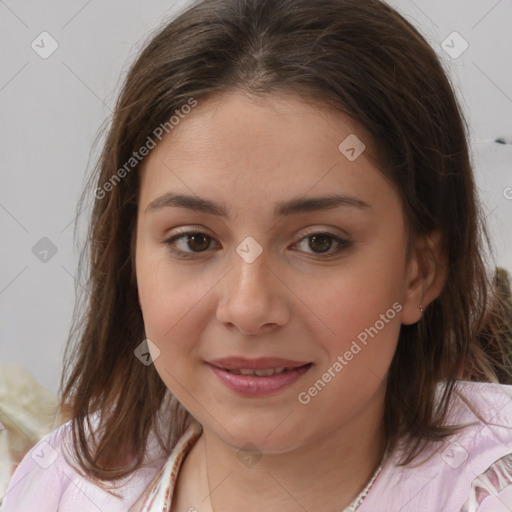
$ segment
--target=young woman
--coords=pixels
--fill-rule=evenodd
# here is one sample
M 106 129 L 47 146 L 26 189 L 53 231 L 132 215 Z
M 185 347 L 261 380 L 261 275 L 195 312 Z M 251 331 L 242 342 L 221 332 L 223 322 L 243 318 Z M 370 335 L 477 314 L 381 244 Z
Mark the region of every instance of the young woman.
M 85 312 L 75 329 L 62 386 L 62 406 L 70 409 L 70 420 L 41 441 L 23 460 L 12 479 L 1 511 L 236 511 L 470 512 L 512 510 L 512 385 L 506 358 L 507 325 L 503 306 L 489 281 L 484 256 L 485 229 L 476 196 L 464 124 L 454 93 L 434 52 L 412 26 L 384 2 L 373 0 L 202 0 L 187 8 L 149 41 L 127 75 L 94 180 L 94 204 L 89 233 L 90 293 Z

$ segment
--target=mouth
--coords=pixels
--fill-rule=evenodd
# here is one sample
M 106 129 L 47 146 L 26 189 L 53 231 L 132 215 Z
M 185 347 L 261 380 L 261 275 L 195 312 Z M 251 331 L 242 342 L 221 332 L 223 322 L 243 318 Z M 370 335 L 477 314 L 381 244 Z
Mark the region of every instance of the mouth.
M 298 367 L 283 367 L 263 369 L 255 370 L 257 369 L 231 369 L 221 368 L 230 373 L 238 375 L 250 376 L 265 377 L 269 377 L 296 370 L 305 366 L 309 366 L 313 363 L 307 363 L 309 364 Z
M 313 362 L 294 361 L 272 358 L 264 358 L 252 360 L 237 358 L 230 358 L 209 362 L 208 364 L 222 384 L 238 394 L 246 396 L 258 396 L 271 394 L 282 390 L 290 386 L 302 377 L 313 366 Z
M 297 361 L 274 357 L 263 357 L 251 359 L 237 356 L 230 356 L 209 361 L 209 364 L 230 371 L 246 371 L 263 370 L 267 371 L 274 370 L 279 371 L 292 370 L 311 363 L 307 361 Z

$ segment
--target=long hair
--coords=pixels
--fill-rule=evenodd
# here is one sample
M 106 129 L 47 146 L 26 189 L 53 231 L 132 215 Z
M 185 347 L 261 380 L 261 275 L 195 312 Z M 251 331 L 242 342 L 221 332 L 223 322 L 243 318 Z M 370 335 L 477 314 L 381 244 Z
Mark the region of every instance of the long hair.
M 508 338 L 500 304 L 484 263 L 484 245 L 490 245 L 477 197 L 467 142 L 467 127 L 453 89 L 435 52 L 409 22 L 380 0 L 203 0 L 193 3 L 152 35 L 127 72 L 89 188 L 94 187 L 94 199 L 87 238 L 79 269 L 86 277 L 82 299 L 77 301 L 61 384 L 61 405 L 73 420 L 73 444 L 81 468 L 100 480 L 116 480 L 141 467 L 151 432 L 155 434 L 162 452 L 168 455 L 191 419 L 189 414 L 169 392 L 152 365 L 145 366 L 133 353 L 145 338 L 142 316 L 138 302 L 134 263 L 135 236 L 140 164 L 134 156 L 162 126 L 170 130 L 169 119 L 185 105 L 234 88 L 262 96 L 284 90 L 320 100 L 362 125 L 371 135 L 381 154 L 379 170 L 394 184 L 400 195 L 410 238 L 440 230 L 448 258 L 447 281 L 439 297 L 430 304 L 419 323 L 401 326 L 397 349 L 389 370 L 385 406 L 385 429 L 391 445 L 404 438 L 408 447 L 403 465 L 413 460 L 427 440 L 440 440 L 454 431 L 443 422 L 458 379 L 512 383 L 504 346 Z M 436 385 L 442 381 L 447 383 L 442 399 L 436 401 Z M 87 430 L 94 429 L 94 446 L 90 445 Z M 89 423 L 93 415 L 100 421 L 95 427 Z M 85 209 L 85 193 L 78 209 Z

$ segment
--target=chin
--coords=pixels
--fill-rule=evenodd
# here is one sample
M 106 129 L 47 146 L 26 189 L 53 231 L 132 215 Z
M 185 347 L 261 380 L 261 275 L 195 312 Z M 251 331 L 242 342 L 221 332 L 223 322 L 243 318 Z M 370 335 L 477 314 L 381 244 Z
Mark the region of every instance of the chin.
M 219 422 L 227 428 L 223 429 L 217 424 L 211 424 L 205 426 L 226 444 L 237 450 L 256 450 L 263 453 L 274 454 L 289 452 L 301 446 L 306 443 L 309 437 L 304 431 L 303 426 L 296 425 L 283 421 L 282 413 L 279 418 L 271 421 L 268 418 L 263 420 L 252 417 L 246 419 L 238 418 L 235 423 L 231 417 L 231 421 Z

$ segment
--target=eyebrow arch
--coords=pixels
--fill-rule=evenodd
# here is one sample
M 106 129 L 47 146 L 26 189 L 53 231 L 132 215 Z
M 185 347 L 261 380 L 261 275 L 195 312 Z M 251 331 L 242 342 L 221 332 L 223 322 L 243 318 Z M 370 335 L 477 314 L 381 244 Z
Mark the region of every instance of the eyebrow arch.
M 274 215 L 283 217 L 301 213 L 334 209 L 338 207 L 344 207 L 355 208 L 360 210 L 373 209 L 368 203 L 354 197 L 336 194 L 329 194 L 329 195 L 317 197 L 304 197 L 294 198 L 277 204 L 274 211 Z M 145 212 L 154 211 L 166 207 L 179 207 L 201 212 L 221 217 L 229 217 L 228 209 L 223 205 L 208 199 L 185 194 L 166 193 L 151 202 L 146 208 Z

